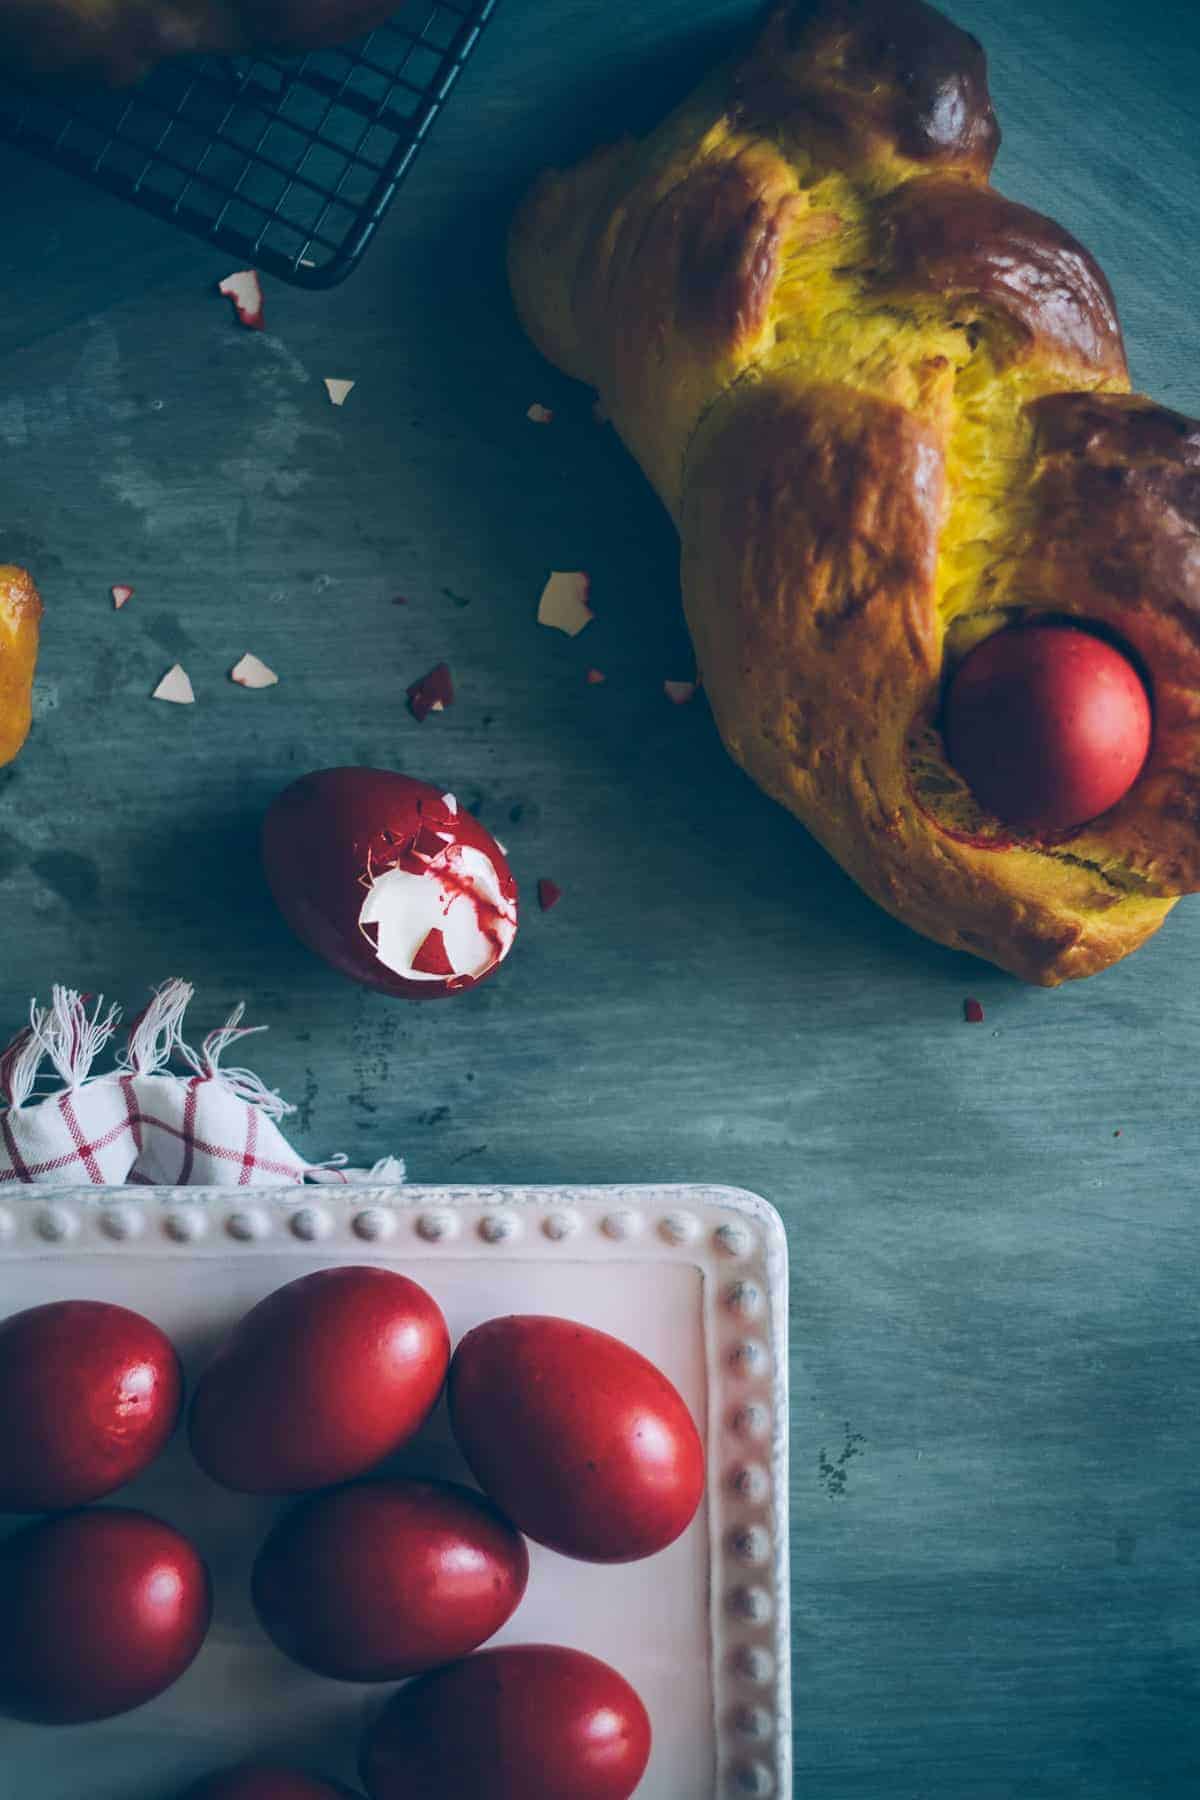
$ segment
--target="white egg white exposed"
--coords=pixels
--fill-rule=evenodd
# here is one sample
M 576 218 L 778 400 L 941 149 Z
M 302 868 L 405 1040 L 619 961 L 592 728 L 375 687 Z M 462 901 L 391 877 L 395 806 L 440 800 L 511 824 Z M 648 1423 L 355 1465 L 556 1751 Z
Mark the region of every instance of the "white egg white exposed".
M 508 954 L 517 930 L 516 908 L 503 896 L 495 865 L 482 851 L 468 845 L 448 845 L 446 851 L 432 860 L 420 875 L 398 867 L 383 871 L 373 878 L 359 915 L 359 929 L 374 927 L 373 941 L 380 962 L 395 973 L 415 982 L 441 982 L 448 977 L 414 968 L 414 960 L 431 931 L 441 931 L 453 975 L 476 979 Z M 478 899 L 485 905 L 500 946 L 480 928 Z

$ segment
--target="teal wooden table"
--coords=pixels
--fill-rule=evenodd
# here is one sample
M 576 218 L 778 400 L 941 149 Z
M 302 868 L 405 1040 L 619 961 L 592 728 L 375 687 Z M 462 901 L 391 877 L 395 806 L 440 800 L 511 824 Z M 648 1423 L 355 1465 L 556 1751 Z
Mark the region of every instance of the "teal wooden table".
M 267 333 L 242 332 L 211 288 L 228 269 L 204 249 L 8 152 L 3 157 L 0 559 L 28 561 L 48 603 L 33 739 L 0 781 L 0 1022 L 18 1024 L 30 995 L 61 979 L 137 1004 L 153 980 L 188 975 L 214 1021 L 238 997 L 271 1029 L 255 1060 L 300 1107 L 295 1135 L 311 1154 L 404 1152 L 422 1182 L 695 1179 L 751 1186 L 779 1206 L 792 1239 L 796 1792 L 820 1800 L 1179 1800 L 1200 1790 L 1200 1349 L 1194 1288 L 1200 1241 L 1200 904 L 1184 904 L 1146 950 L 1092 983 L 1041 993 L 918 940 L 887 920 L 723 758 L 704 705 L 669 706 L 661 682 L 689 673 L 670 527 L 584 394 L 550 373 L 522 339 L 505 300 L 500 243 L 515 195 L 536 167 L 659 111 L 746 12 L 741 1 L 614 10 L 602 0 L 505 0 L 397 208 L 357 277 L 324 297 L 269 288 Z M 1121 303 L 1137 381 L 1171 404 L 1199 412 L 1200 41 L 1190 0 L 958 0 L 956 15 L 986 40 L 1005 137 L 999 184 L 1075 228 L 1106 265 Z M 528 906 L 518 948 L 499 980 L 443 1006 L 411 1007 L 353 989 L 290 942 L 263 891 L 254 838 L 270 795 L 300 771 L 343 761 L 399 767 L 451 787 L 505 840 L 525 889 L 547 875 L 565 890 L 552 914 Z M 535 627 L 535 603 L 549 568 L 591 570 L 597 620 L 576 643 Z M 455 707 L 419 726 L 404 709 L 405 685 L 445 658 L 459 687 Z M 248 649 L 280 671 L 277 690 L 243 693 L 225 672 Z M 151 703 L 150 689 L 176 659 L 197 686 L 193 710 Z M 329 407 L 322 376 L 358 382 L 343 411 Z M 119 616 L 107 596 L 114 581 L 138 590 Z M 984 1002 L 985 1024 L 963 1024 L 964 996 Z M 532 401 L 555 408 L 552 427 L 525 420 Z

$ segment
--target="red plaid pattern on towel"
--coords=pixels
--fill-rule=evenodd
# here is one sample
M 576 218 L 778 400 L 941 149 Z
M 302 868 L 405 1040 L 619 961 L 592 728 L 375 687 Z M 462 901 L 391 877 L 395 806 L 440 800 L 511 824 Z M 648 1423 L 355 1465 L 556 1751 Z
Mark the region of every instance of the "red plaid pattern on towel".
M 283 1186 L 307 1181 L 403 1180 L 403 1165 L 392 1158 L 367 1173 L 343 1169 L 344 1157 L 312 1166 L 289 1145 L 277 1122 L 294 1110 L 247 1069 L 223 1067 L 223 1052 L 258 1028 L 242 1026 L 242 1006 L 195 1051 L 182 1039 L 183 1018 L 194 992 L 186 982 L 166 982 L 130 1029 L 126 1046 L 111 1071 L 93 1075 L 95 1060 L 116 1033 L 120 1012 L 63 987 L 55 987 L 50 1008 L 31 1007 L 30 1022 L 0 1058 L 0 1182 L 49 1186 L 112 1185 Z M 34 1090 L 47 1064 L 62 1083 L 58 1091 L 37 1098 Z

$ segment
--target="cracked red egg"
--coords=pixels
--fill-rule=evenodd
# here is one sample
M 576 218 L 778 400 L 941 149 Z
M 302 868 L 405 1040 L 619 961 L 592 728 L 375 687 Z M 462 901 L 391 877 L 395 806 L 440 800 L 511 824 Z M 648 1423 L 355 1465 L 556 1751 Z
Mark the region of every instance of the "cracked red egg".
M 282 915 L 302 943 L 351 979 L 391 995 L 413 999 L 439 998 L 474 986 L 494 972 L 510 952 L 518 927 L 518 890 L 503 850 L 449 792 L 399 773 L 360 767 L 341 767 L 308 774 L 284 790 L 269 807 L 263 830 L 263 859 L 268 882 Z

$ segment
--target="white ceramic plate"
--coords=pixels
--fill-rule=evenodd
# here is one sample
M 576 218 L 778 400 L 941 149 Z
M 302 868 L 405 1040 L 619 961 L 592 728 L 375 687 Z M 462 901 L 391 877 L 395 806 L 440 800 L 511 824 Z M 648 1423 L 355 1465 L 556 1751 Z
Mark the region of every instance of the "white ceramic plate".
M 346 1260 L 400 1266 L 428 1287 L 445 1310 L 454 1340 L 486 1317 L 516 1311 L 559 1313 L 615 1333 L 653 1359 L 681 1389 L 706 1437 L 709 1475 L 705 1505 L 686 1535 L 657 1558 L 613 1569 L 578 1564 L 534 1546 L 528 1597 L 495 1642 L 552 1641 L 588 1650 L 616 1666 L 639 1690 L 652 1716 L 655 1749 L 637 1800 L 721 1800 L 728 1795 L 790 1796 L 787 1486 L 786 1245 L 779 1218 L 763 1200 L 738 1190 L 695 1188 L 441 1189 L 399 1188 L 237 1193 L 224 1189 L 46 1191 L 0 1204 L 0 1315 L 58 1297 L 104 1298 L 142 1310 L 173 1336 L 192 1376 L 228 1327 L 266 1292 L 311 1269 Z M 0 1721 L 0 1800 L 174 1800 L 194 1777 L 253 1752 L 284 1756 L 351 1783 L 362 1720 L 388 1690 L 332 1683 L 305 1673 L 277 1654 L 258 1629 L 248 1602 L 249 1566 L 278 1505 L 226 1494 L 194 1468 L 181 1433 L 163 1461 L 116 1499 L 155 1511 L 196 1538 L 215 1576 L 215 1624 L 201 1656 L 175 1688 L 141 1710 L 101 1724 L 54 1730 Z M 407 1471 L 467 1479 L 442 1411 L 399 1461 Z

